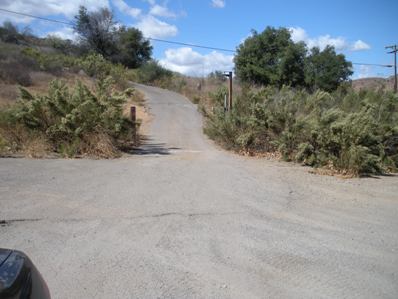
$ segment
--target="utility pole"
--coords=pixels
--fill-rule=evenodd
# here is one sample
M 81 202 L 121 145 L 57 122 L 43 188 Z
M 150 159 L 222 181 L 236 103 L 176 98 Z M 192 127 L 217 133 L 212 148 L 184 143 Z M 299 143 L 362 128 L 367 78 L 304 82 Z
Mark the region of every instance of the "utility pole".
M 394 53 L 394 92 L 397 93 L 397 50 L 397 45 L 393 45 L 391 46 L 387 46 L 384 48 L 388 49 L 392 49 L 392 51 L 386 53 L 390 54 Z
M 229 90 L 228 107 L 228 111 L 231 111 L 232 109 L 232 85 L 233 75 L 232 71 L 231 71 L 226 74 L 224 74 L 224 76 L 229 77 Z

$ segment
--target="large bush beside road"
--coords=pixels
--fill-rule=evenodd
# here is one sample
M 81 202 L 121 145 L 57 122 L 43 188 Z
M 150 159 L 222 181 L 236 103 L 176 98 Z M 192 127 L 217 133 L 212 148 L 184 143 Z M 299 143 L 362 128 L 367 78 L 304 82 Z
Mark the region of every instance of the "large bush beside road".
M 127 119 L 123 117 L 123 107 L 127 97 L 133 93 L 133 89 L 129 89 L 124 92 L 114 92 L 111 87 L 113 81 L 109 78 L 98 80 L 95 92 L 91 91 L 88 87 L 78 82 L 72 91 L 65 84 L 57 80 L 51 83 L 47 94 L 39 96 L 32 95 L 25 89 L 21 88 L 21 100 L 12 106 L 0 112 L 0 150 L 4 153 L 10 153 L 21 152 L 25 154 L 44 155 L 48 152 L 55 152 L 63 156 L 72 157 L 85 155 L 99 157 L 114 157 L 118 155 L 122 147 L 131 142 L 134 128 L 132 123 Z
M 280 89 L 269 87 L 244 92 L 237 99 L 231 113 L 225 113 L 221 104 L 223 99 L 223 93 L 214 94 L 213 98 L 215 107 L 213 112 L 207 111 L 208 119 L 205 130 L 207 134 L 227 148 L 252 154 L 268 152 L 279 152 L 285 160 L 297 161 L 307 165 L 318 167 L 325 167 L 341 173 L 355 175 L 381 173 L 398 170 L 398 96 L 391 92 L 381 91 L 365 91 L 359 92 L 339 90 L 332 93 L 321 91 L 310 93 L 304 90 L 299 91 L 285 87 Z

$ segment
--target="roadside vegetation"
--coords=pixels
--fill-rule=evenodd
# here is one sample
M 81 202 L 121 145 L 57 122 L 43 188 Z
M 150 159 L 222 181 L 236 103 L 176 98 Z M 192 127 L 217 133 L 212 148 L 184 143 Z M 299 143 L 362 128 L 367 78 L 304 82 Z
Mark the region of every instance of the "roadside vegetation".
M 86 156 L 104 158 L 116 157 L 135 146 L 139 141 L 137 134 L 139 123 L 131 123 L 126 112 L 126 103 L 138 105 L 141 110 L 143 96 L 130 87 L 129 81 L 134 81 L 149 84 L 160 84 L 173 74 L 151 59 L 152 47 L 139 30 L 117 25 L 111 12 L 105 8 L 90 13 L 82 6 L 76 18 L 75 32 L 80 36 L 77 41 L 64 40 L 54 36 L 39 38 L 33 35 L 28 28 L 22 30 L 9 22 L 5 22 L 0 28 L 0 154 L 4 156 L 19 155 L 34 157 L 60 156 L 65 157 L 81 157 Z
M 39 39 L 27 28 L 22 30 L 7 21 L 0 28 L 0 155 L 20 154 L 35 157 L 42 157 L 53 154 L 66 157 L 88 156 L 99 157 L 115 157 L 137 144 L 135 138 L 139 124 L 132 124 L 126 116 L 126 103 L 142 103 L 142 95 L 129 87 L 131 81 L 162 87 L 184 94 L 197 104 L 205 117 L 205 133 L 225 148 L 249 155 L 270 155 L 297 162 L 330 172 L 348 175 L 381 174 L 398 170 L 398 96 L 385 88 L 355 89 L 351 86 L 352 65 L 332 47 L 310 49 L 303 43 L 293 43 L 288 29 L 267 27 L 262 33 L 255 32 L 238 46 L 235 58 L 234 98 L 232 111 L 225 111 L 226 79 L 221 71 L 212 72 L 207 78 L 194 78 L 171 72 L 152 59 L 152 47 L 139 30 L 118 25 L 108 8 L 90 12 L 82 6 L 76 17 L 74 30 L 79 36 L 77 41 L 64 40 L 54 36 Z
M 234 109 L 229 113 L 224 112 L 223 103 L 223 92 L 213 95 L 214 107 L 213 111 L 206 114 L 208 119 L 205 130 L 208 135 L 226 148 L 250 155 L 273 153 L 279 154 L 284 160 L 297 162 L 316 167 L 322 167 L 334 173 L 347 175 L 378 174 L 398 170 L 398 97 L 391 92 L 380 91 L 363 91 L 358 93 L 353 91 L 340 90 L 329 92 L 318 90 L 312 94 L 305 90 L 298 91 L 288 87 L 284 87 L 280 89 L 273 87 L 265 87 L 253 90 L 245 90 L 235 101 Z
M 304 43 L 293 43 L 288 30 L 283 28 L 277 29 L 269 27 L 261 33 L 255 32 L 238 47 L 235 59 L 237 77 L 234 81 L 241 86 L 236 94 L 232 111 L 226 112 L 224 108 L 224 98 L 228 91 L 225 86 L 210 93 L 200 101 L 200 108 L 206 117 L 205 133 L 225 148 L 249 155 L 269 155 L 315 167 L 321 172 L 351 176 L 396 172 L 398 168 L 398 96 L 385 88 L 354 90 L 348 77 L 352 74 L 351 65 L 342 54 L 336 54 L 334 48 L 329 46 L 322 51 L 318 48 L 308 49 Z
M 59 153 L 62 157 L 90 156 L 97 157 L 117 157 L 120 153 L 119 149 L 130 146 L 134 132 L 134 125 L 127 119 L 123 117 L 123 106 L 132 91 L 128 89 L 120 94 L 111 90 L 112 80 L 108 78 L 98 80 L 94 93 L 79 81 L 72 90 L 59 80 L 51 82 L 47 94 L 35 96 L 25 89 L 21 88 L 21 99 L 14 105 L 0 112 L 0 132 L 2 139 L 3 151 L 14 152 L 25 152 L 34 157 L 44 156 L 49 152 Z

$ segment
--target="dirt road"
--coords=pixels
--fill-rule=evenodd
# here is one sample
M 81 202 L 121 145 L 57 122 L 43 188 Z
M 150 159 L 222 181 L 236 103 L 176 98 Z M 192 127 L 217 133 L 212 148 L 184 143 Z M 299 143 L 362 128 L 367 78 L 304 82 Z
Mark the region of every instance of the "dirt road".
M 153 119 L 147 130 L 149 140 L 136 155 L 114 160 L 56 160 L 0 159 L 0 220 L 7 220 L 0 228 L 0 247 L 16 248 L 25 251 L 42 271 L 54 298 L 398 298 L 398 176 L 346 180 L 310 174 L 307 168 L 285 163 L 240 157 L 220 150 L 203 136 L 200 117 L 195 106 L 181 96 L 155 88 L 138 86 L 147 96 Z

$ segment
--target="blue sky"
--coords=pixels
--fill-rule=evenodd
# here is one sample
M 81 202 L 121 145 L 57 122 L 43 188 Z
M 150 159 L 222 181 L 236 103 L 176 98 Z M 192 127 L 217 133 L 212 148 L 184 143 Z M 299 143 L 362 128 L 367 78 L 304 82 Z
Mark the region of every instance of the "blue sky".
M 383 46 L 398 43 L 397 24 L 398 1 L 390 0 L 372 1 L 368 0 L 356 1 L 276 1 L 201 0 L 71 0 L 67 1 L 47 0 L 0 0 L 0 8 L 61 20 L 72 20 L 77 10 L 78 6 L 82 4 L 93 10 L 104 6 L 112 9 L 118 21 L 126 25 L 139 27 L 147 37 L 151 37 L 230 49 L 235 49 L 237 45 L 249 35 L 252 29 L 261 31 L 267 26 L 291 28 L 294 41 L 305 41 L 308 45 L 324 47 L 327 43 L 334 45 L 338 51 L 346 55 L 347 59 L 354 62 L 389 64 L 393 63 L 393 56 L 387 54 Z M 202 75 L 217 69 L 225 71 L 233 68 L 232 53 L 208 50 L 191 47 L 185 47 L 158 42 L 153 42 L 155 58 L 170 69 L 192 75 Z M 4 13 L 0 13 L 0 21 L 9 20 L 16 22 L 22 27 L 27 25 L 31 27 L 35 33 L 42 36 L 50 33 L 73 38 L 73 31 L 66 26 Z M 355 66 L 353 78 L 376 76 L 388 76 L 392 74 L 392 68 L 384 68 L 372 66 Z

